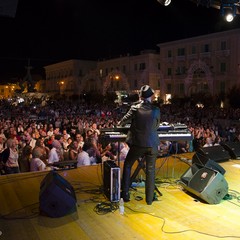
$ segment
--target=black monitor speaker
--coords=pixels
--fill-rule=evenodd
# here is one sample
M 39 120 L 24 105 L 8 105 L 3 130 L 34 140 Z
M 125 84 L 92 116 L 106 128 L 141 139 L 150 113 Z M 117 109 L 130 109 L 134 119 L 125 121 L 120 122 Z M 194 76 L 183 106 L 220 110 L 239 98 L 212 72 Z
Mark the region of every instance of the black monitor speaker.
M 229 153 L 224 147 L 220 145 L 215 145 L 217 146 L 203 147 L 199 148 L 196 153 L 199 157 L 205 157 L 206 159 L 210 159 L 216 162 L 223 162 L 228 161 L 231 157 Z
M 222 166 L 218 163 L 209 158 L 207 155 L 203 155 L 198 152 L 197 152 L 193 155 L 192 160 L 192 164 L 197 164 L 202 166 L 206 166 L 208 168 L 215 170 L 219 172 L 223 175 L 224 175 L 226 171 L 225 170 Z
M 40 188 L 39 200 L 40 204 L 40 214 L 55 218 L 64 216 L 70 213 L 72 213 L 76 211 L 76 199 L 75 192 L 71 184 L 56 172 L 54 171 L 50 171 L 46 176 L 41 183 Z
M 231 159 L 240 159 L 240 142 L 223 142 L 221 145 L 228 151 L 231 157 Z

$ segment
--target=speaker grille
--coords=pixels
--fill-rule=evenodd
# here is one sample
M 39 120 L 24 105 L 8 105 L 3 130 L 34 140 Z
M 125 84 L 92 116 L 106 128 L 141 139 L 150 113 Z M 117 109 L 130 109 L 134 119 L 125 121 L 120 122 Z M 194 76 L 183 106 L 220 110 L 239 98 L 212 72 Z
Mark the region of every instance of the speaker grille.
M 58 174 L 53 171 L 48 173 L 41 183 L 40 190 L 39 200 L 40 204 L 40 213 L 47 216 L 55 218 L 57 217 L 61 217 L 65 215 L 73 212 L 76 211 L 76 198 L 74 190 L 70 183 L 63 178 Z
M 181 176 L 180 181 L 181 179 L 180 183 L 184 189 L 185 189 L 190 193 L 210 204 L 216 204 L 221 202 L 221 201 L 228 192 L 228 185 L 223 175 L 220 173 L 216 171 L 200 165 L 194 164 Z

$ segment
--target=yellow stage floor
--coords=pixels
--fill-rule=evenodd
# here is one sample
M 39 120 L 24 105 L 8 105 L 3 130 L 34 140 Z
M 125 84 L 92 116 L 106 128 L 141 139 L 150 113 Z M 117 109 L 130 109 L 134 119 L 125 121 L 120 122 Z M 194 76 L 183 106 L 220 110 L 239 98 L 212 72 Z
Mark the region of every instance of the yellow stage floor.
M 233 197 L 229 200 L 221 200 L 219 204 L 210 204 L 202 201 L 191 194 L 186 193 L 179 183 L 181 176 L 189 169 L 189 165 L 180 159 L 191 162 L 192 154 L 178 155 L 158 159 L 156 165 L 156 185 L 162 194 L 162 196 L 157 195 L 157 200 L 150 206 L 145 203 L 144 187 L 138 187 L 131 191 L 131 201 L 125 204 L 125 215 L 119 215 L 119 210 L 109 207 L 109 203 L 102 192 L 103 184 L 103 165 L 99 165 L 82 167 L 71 170 L 58 171 L 59 174 L 73 186 L 77 199 L 77 210 L 70 214 L 57 218 L 39 215 L 39 198 L 40 184 L 48 172 L 26 173 L 11 175 L 0 176 L 0 240 L 36 240 L 40 239 L 45 240 L 69 240 L 90 239 L 94 240 L 103 239 L 131 239 L 138 240 L 145 239 L 149 240 L 158 239 L 187 239 L 236 239 L 240 238 L 240 229 L 239 225 L 240 213 L 240 160 L 230 160 L 219 164 L 227 171 L 223 178 L 227 181 L 229 189 L 228 193 Z M 107 211 L 96 211 L 97 204 L 105 204 Z M 146 178 L 142 169 L 137 176 L 141 179 Z M 136 196 L 144 198 L 138 201 Z M 137 167 L 134 165 L 133 171 Z

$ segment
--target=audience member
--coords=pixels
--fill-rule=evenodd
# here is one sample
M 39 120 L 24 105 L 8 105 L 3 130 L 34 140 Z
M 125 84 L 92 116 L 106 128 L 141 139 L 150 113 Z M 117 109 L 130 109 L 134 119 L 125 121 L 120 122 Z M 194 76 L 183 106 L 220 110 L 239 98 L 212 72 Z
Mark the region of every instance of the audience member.
M 121 106 L 117 108 L 115 104 L 103 105 L 98 104 L 94 105 L 86 103 L 81 103 L 74 105 L 68 102 L 59 102 L 52 100 L 46 100 L 46 104 L 40 106 L 41 111 L 36 113 L 36 109 L 32 108 L 30 103 L 35 99 L 28 100 L 28 105 L 12 106 L 10 101 L 1 100 L 0 110 L 1 114 L 0 119 L 0 152 L 7 147 L 6 141 L 11 137 L 15 138 L 18 155 L 18 164 L 21 172 L 24 171 L 21 165 L 21 159 L 24 151 L 23 149 L 26 144 L 26 137 L 31 136 L 36 145 L 37 141 L 40 137 L 49 148 L 48 152 L 52 146 L 53 141 L 57 138 L 60 133 L 63 137 L 62 145 L 66 151 L 67 142 L 63 139 L 66 133 L 67 139 L 68 145 L 79 134 L 84 137 L 83 142 L 86 142 L 86 147 L 93 164 L 101 162 L 101 157 L 99 131 L 103 128 L 110 128 L 114 127 L 125 112 L 121 110 Z M 212 144 L 215 145 L 227 141 L 240 141 L 240 126 L 239 121 L 240 117 L 240 113 L 239 109 L 226 108 L 222 109 L 218 108 L 197 108 L 189 105 L 180 107 L 173 104 L 160 106 L 162 110 L 161 121 L 171 124 L 176 123 L 185 123 L 193 135 L 193 151 L 197 151 L 199 148 L 204 146 L 209 136 L 212 140 Z M 120 159 L 124 159 L 124 151 L 127 152 L 128 148 L 126 145 L 122 148 L 125 143 L 120 143 Z M 38 120 L 29 118 L 30 115 L 38 115 Z M 159 147 L 160 152 L 164 149 L 164 144 Z M 63 149 L 58 153 L 61 157 Z M 172 142 L 168 142 L 170 147 L 172 146 Z M 24 116 L 21 115 L 22 109 L 24 112 Z M 44 159 L 47 160 L 49 152 Z M 64 159 L 67 159 L 65 152 Z M 44 120 L 39 119 L 44 116 Z
M 30 160 L 32 157 L 32 149 L 33 149 L 31 145 L 30 147 L 30 138 L 26 138 L 25 141 L 26 141 L 25 145 L 22 149 L 21 153 L 19 157 L 19 163 L 20 171 L 23 172 L 29 172 L 30 170 Z
M 44 142 L 44 138 L 40 137 L 36 142 L 35 148 L 33 150 L 38 147 L 39 148 L 41 149 L 42 155 L 41 154 L 40 158 L 44 163 L 46 163 L 48 162 L 48 158 L 50 150 L 47 146 L 45 146 Z
M 42 159 L 41 161 L 41 157 L 43 153 L 41 148 L 39 147 L 35 147 L 32 152 L 32 157 L 30 163 L 30 171 L 42 171 L 46 170 L 46 164 Z
M 49 164 L 53 164 L 55 162 L 63 161 L 62 148 L 62 147 L 59 141 L 58 140 L 54 140 L 52 143 L 52 148 L 50 150 L 48 158 L 48 162 Z
M 91 163 L 89 155 L 86 151 L 86 148 L 83 144 L 83 148 L 81 148 L 79 154 L 78 152 L 77 160 L 78 164 L 77 162 L 77 167 L 91 165 Z
M 17 142 L 16 138 L 9 138 L 7 141 L 7 147 L 2 153 L 2 160 L 5 164 L 5 165 L 4 169 L 6 174 L 20 173 L 18 172 L 20 172 L 18 160 L 19 160 L 19 155 L 17 147 Z
M 205 137 L 205 142 L 203 146 L 204 147 L 209 147 L 213 146 L 213 141 L 211 137 L 207 137 L 206 139 Z
M 78 154 L 81 149 L 81 146 L 80 149 L 77 141 L 78 140 L 74 140 L 69 147 L 69 160 L 76 161 L 74 160 L 78 160 L 77 159 Z

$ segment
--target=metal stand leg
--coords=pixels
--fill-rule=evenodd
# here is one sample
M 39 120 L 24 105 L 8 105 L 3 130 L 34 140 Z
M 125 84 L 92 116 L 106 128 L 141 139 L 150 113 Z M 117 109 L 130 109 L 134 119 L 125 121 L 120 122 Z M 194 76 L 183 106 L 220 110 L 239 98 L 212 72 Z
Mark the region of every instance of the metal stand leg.
M 131 177 L 130 180 L 132 186 L 132 182 L 136 179 L 136 176 L 140 173 L 138 172 L 142 169 L 146 175 L 146 172 L 145 159 L 143 158 L 139 159 L 138 160 L 138 165 Z M 162 196 L 162 194 L 159 190 L 155 184 L 155 189 L 159 195 L 160 196 Z

